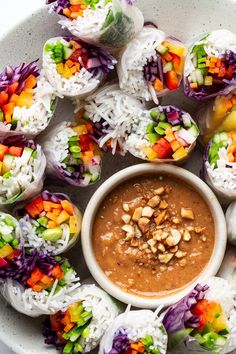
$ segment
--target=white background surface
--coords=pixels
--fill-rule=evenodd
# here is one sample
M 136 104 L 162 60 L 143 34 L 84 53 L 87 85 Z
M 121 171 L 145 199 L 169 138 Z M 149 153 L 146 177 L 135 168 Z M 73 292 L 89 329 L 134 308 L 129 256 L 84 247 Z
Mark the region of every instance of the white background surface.
M 30 15 L 33 11 L 42 6 L 44 6 L 45 1 L 43 0 L 16 0 L 10 1 L 6 0 L 8 1 L 4 1 L 4 11 L 0 11 L 0 24 L 1 22 L 0 31 L 0 36 L 4 35 L 4 33 L 14 26 L 17 22 L 19 22 L 26 16 Z M 13 352 L 5 347 L 5 345 L 0 342 L 0 354 L 13 354 Z M 4 49 L 7 50 L 7 48 Z

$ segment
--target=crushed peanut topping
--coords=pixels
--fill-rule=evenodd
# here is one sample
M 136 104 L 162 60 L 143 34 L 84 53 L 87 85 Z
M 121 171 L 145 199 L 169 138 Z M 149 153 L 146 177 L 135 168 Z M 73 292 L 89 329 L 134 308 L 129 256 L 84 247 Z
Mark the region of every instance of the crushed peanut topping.
M 178 215 L 172 210 L 167 201 L 172 188 L 168 186 L 158 188 L 154 191 L 154 195 L 149 193 L 132 207 L 127 203 L 123 203 L 123 209 L 125 212 L 122 216 L 123 225 L 122 230 L 124 233 L 124 242 L 129 243 L 130 247 L 128 253 L 132 253 L 132 250 L 147 258 L 153 264 L 161 263 L 162 264 L 167 264 L 175 257 L 180 260 L 179 264 L 181 267 L 185 265 L 184 258 L 188 253 L 180 248 L 186 242 L 190 242 L 193 237 L 199 235 L 200 241 L 205 242 L 207 237 L 202 234 L 205 229 L 204 227 L 193 227 L 189 222 L 195 220 L 194 214 L 191 208 L 181 207 Z M 188 222 L 186 226 L 186 221 Z

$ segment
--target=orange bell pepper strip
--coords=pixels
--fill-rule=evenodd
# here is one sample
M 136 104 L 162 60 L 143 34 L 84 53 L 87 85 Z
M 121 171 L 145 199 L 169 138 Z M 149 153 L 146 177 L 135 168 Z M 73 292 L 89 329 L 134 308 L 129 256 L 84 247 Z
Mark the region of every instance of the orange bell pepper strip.
M 74 211 L 73 206 L 68 200 L 62 200 L 61 203 L 62 208 L 70 215 L 72 215 L 70 216 L 74 215 Z
M 59 265 L 55 265 L 57 266 L 54 266 L 52 270 L 50 272 L 51 275 L 55 278 L 59 280 L 63 278 L 64 274 L 63 270 L 61 269 Z
M 33 89 L 37 84 L 37 80 L 35 76 L 31 74 L 25 81 L 24 87 L 24 91 L 26 89 Z
M 23 150 L 23 148 L 21 147 L 12 146 L 10 147 L 9 148 L 9 154 L 10 154 L 16 157 L 21 157 Z
M 7 104 L 8 100 L 9 97 L 7 92 L 3 91 L 1 92 L 0 93 L 0 107 L 1 107 L 6 104 Z
M 39 268 L 35 268 L 31 274 L 30 278 L 28 278 L 27 282 L 26 282 L 29 287 L 32 287 L 33 286 L 41 280 L 44 276 L 44 275 L 40 270 Z

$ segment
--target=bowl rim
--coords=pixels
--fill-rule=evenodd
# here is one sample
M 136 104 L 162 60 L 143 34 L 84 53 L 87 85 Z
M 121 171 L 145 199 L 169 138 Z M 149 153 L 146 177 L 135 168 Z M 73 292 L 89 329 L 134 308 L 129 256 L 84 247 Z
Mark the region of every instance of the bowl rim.
M 113 175 L 102 184 L 96 191 L 90 200 L 86 208 L 83 218 L 81 233 L 82 250 L 86 264 L 90 272 L 99 285 L 108 293 L 115 298 L 127 304 L 142 308 L 155 308 L 159 306 L 169 306 L 180 300 L 184 296 L 190 292 L 197 283 L 204 282 L 209 276 L 215 276 L 219 269 L 224 257 L 227 241 L 227 234 L 226 223 L 223 211 L 218 200 L 210 188 L 198 177 L 184 168 L 178 167 L 173 165 L 163 164 L 142 163 L 137 165 L 131 166 L 121 170 Z M 108 278 L 100 267 L 93 252 L 92 241 L 92 235 L 93 223 L 99 207 L 106 196 L 119 185 L 128 180 L 143 175 L 154 174 L 169 174 L 185 181 L 197 191 L 205 201 L 210 209 L 215 225 L 215 241 L 213 251 L 210 259 L 207 265 L 197 278 L 185 287 L 176 292 L 170 294 L 160 298 L 150 297 L 143 297 L 126 292 L 112 282 Z

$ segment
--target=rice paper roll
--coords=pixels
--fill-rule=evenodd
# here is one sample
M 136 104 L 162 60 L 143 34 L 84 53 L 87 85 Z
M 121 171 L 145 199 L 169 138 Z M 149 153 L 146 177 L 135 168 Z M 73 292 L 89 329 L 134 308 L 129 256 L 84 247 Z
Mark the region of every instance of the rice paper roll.
M 71 304 L 65 312 L 60 311 L 54 315 L 52 315 L 45 320 L 43 333 L 45 338 L 45 344 L 54 345 L 64 353 L 70 354 L 79 352 L 86 353 L 91 352 L 99 343 L 106 330 L 109 328 L 113 321 L 121 311 L 119 306 L 109 295 L 94 284 L 87 284 L 80 287 L 77 292 L 77 301 Z
M 101 341 L 98 354 L 122 354 L 131 353 L 133 349 L 137 353 L 165 354 L 167 350 L 167 335 L 160 318 L 155 313 L 150 310 L 140 310 L 136 311 L 132 311 L 126 312 L 118 316 L 113 322 L 105 334 Z
M 190 293 L 177 303 L 166 310 L 163 321 L 166 330 L 168 335 L 168 350 L 174 354 L 184 354 L 191 353 L 195 354 L 208 353 L 218 353 L 222 354 L 229 353 L 236 348 L 236 328 L 235 324 L 236 320 L 235 305 L 235 292 L 227 280 L 217 277 L 213 277 L 208 279 L 203 286 L 199 284 Z
M 81 228 L 82 216 L 78 208 L 74 205 L 66 194 L 60 193 L 52 193 L 44 190 L 42 193 L 29 202 L 21 205 L 15 211 L 15 215 L 17 215 L 24 239 L 24 248 L 37 249 L 44 253 L 52 253 L 53 255 L 57 255 L 67 251 L 75 245 L 79 238 Z
M 234 200 L 228 207 L 225 214 L 227 226 L 227 234 L 228 242 L 231 244 L 236 245 L 236 203 Z
M 88 43 L 95 45 L 118 49 L 127 44 L 142 28 L 144 23 L 144 19 L 142 13 L 137 7 L 133 5 L 134 0 L 95 0 L 97 1 L 89 0 L 46 0 L 46 4 L 54 3 L 51 8 L 51 10 L 59 14 L 61 18 L 59 24 L 64 28 L 68 30 L 75 36 Z
M 236 130 L 236 88 L 232 87 L 231 91 L 227 94 L 221 95 L 216 97 L 214 101 L 209 102 L 201 107 L 197 114 L 197 122 L 198 120 L 203 142 L 207 144 L 215 132 Z
M 230 284 L 233 289 L 236 290 L 236 251 L 234 247 L 230 246 L 229 246 L 227 250 L 222 264 L 220 269 L 218 273 L 218 276 L 222 278 L 227 280 Z M 236 243 L 230 242 L 234 244 Z
M 77 187 L 84 187 L 93 184 L 99 180 L 101 176 L 102 152 L 93 138 L 93 124 L 89 121 L 80 120 L 78 124 L 74 125 L 70 122 L 63 122 L 51 128 L 51 130 L 40 140 L 47 159 L 47 174 L 52 177 L 57 178 Z
M 75 271 L 66 258 L 54 257 L 49 254 L 44 254 L 35 250 L 30 254 L 26 254 L 22 253 L 17 257 L 15 262 L 12 261 L 11 266 L 4 274 L 5 278 L 1 283 L 0 292 L 13 308 L 19 312 L 32 317 L 37 317 L 44 314 L 54 314 L 60 310 L 64 311 L 67 307 L 77 299 L 76 294 L 80 285 L 80 283 Z
M 127 45 L 123 52 L 120 60 L 118 64 L 118 72 L 120 88 L 129 94 L 147 101 L 153 101 L 158 105 L 158 97 L 165 95 L 169 92 L 176 90 L 179 86 L 182 78 L 185 56 L 187 51 L 184 45 L 178 40 L 168 36 L 164 32 L 154 28 L 148 27 L 144 27 L 142 31 Z
M 125 140 L 131 130 L 131 125 L 133 120 L 140 115 L 141 115 L 144 108 L 140 101 L 128 95 L 119 89 L 119 85 L 115 83 L 104 86 L 92 95 L 84 100 L 83 105 L 77 103 L 77 110 L 80 110 L 87 117 L 94 123 L 94 136 L 102 149 L 106 151 L 110 149 L 114 155 L 117 152 L 123 155 L 126 153 Z
M 236 199 L 236 158 L 235 160 L 236 152 L 236 131 L 226 132 L 224 131 L 222 132 L 215 133 L 210 141 L 206 146 L 203 158 L 203 166 L 201 172 L 201 176 L 205 181 L 214 191 L 221 199 L 224 203 Z
M 26 140 L 23 136 L 19 136 L 10 137 L 4 140 L 0 145 L 0 206 L 7 205 L 30 198 L 39 193 L 43 186 L 44 178 L 44 174 L 46 166 L 46 159 L 41 147 L 32 140 Z
M 11 135 L 24 134 L 27 138 L 31 138 L 39 134 L 48 126 L 53 114 L 56 100 L 54 90 L 45 77 L 39 70 L 37 66 L 37 61 L 33 61 L 32 63 L 28 64 L 23 63 L 15 67 L 7 66 L 4 71 L 0 74 L 0 137 L 4 138 Z
M 8 265 L 11 260 L 17 257 L 21 248 L 23 244 L 22 234 L 20 229 L 19 222 L 11 215 L 0 211 L 0 279 L 2 274 L 7 271 Z
M 190 48 L 187 55 L 184 68 L 184 91 L 186 95 L 200 101 L 214 97 L 218 95 L 227 94 L 230 90 L 230 85 L 236 85 L 236 35 L 228 30 L 220 29 L 208 33 L 201 36 Z
M 190 114 L 174 106 L 169 105 L 167 106 L 159 106 L 149 111 L 144 111 L 137 119 L 133 121 L 131 131 L 128 135 L 125 145 L 127 150 L 136 157 L 153 162 L 179 162 L 184 161 L 195 147 L 199 131 L 197 126 Z
M 90 93 L 96 89 L 104 79 L 108 73 L 113 70 L 117 61 L 107 50 L 90 45 L 72 37 L 56 37 L 48 40 L 45 45 L 43 51 L 43 67 L 45 75 L 56 92 L 57 95 L 62 98 L 65 96 L 70 98 L 81 97 Z

